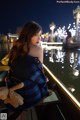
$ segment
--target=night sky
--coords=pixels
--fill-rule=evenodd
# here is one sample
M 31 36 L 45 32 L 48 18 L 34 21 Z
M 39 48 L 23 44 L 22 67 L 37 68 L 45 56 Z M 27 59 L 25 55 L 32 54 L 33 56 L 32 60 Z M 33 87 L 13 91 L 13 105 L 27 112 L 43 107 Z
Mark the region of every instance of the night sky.
M 68 26 L 69 23 L 73 23 L 75 20 L 74 21 L 73 10 L 75 10 L 79 4 L 80 7 L 80 0 L 77 0 L 78 2 L 79 3 L 72 2 L 74 3 L 58 3 L 57 0 L 4 0 L 0 0 L 0 33 L 7 34 L 9 32 L 13 33 L 15 32 L 17 28 L 22 26 L 28 21 L 32 20 L 37 22 L 41 25 L 43 29 L 43 33 L 48 32 L 50 31 L 49 26 L 50 23 L 54 22 L 56 24 L 56 28 L 60 26 L 61 27 L 65 25 L 66 26 Z M 66 0 L 62 0 L 64 1 Z M 74 1 L 76 1 L 74 0 L 72 0 Z M 59 1 L 61 0 L 58 0 Z

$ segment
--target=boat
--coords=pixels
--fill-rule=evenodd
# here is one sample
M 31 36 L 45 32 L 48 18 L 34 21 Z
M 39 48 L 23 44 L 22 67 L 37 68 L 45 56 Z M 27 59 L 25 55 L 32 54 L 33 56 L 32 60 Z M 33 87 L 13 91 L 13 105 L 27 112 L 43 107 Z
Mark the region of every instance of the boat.
M 36 106 L 31 109 L 23 111 L 22 113 L 17 120 L 27 120 L 25 119 L 32 120 L 44 120 L 42 119 L 50 120 L 54 120 L 52 119 L 57 120 L 80 120 L 80 104 L 74 97 L 67 89 L 64 84 L 60 82 L 60 81 L 48 68 L 44 63 L 43 66 L 45 73 L 49 79 L 49 82 L 46 84 L 48 84 L 48 88 L 53 91 L 53 94 L 49 97 L 52 99 L 45 98 L 47 99 L 44 99 L 42 104 Z M 6 71 L 9 71 L 9 68 L 6 64 L 5 68 L 3 64 L 1 67 L 0 76 L 3 81 L 3 77 L 5 77 L 6 73 Z M 4 105 L 1 100 L 0 103 L 0 110 L 3 109 L 4 109 Z
M 61 82 L 60 84 L 60 82 L 51 72 L 45 65 L 43 65 L 45 73 L 45 75 L 46 73 L 49 79 L 48 85 L 49 89 L 51 89 L 53 92 L 52 96 L 52 100 L 45 99 L 41 105 L 37 106 L 32 109 L 24 111 L 23 110 L 23 114 L 21 114 L 21 116 L 25 115 L 25 116 L 27 115 L 28 117 L 31 116 L 31 112 L 33 114 L 32 117 L 33 118 L 35 118 L 37 115 L 38 113 L 39 119 L 36 120 L 40 120 L 40 116 L 43 115 L 42 119 L 43 118 L 45 118 L 47 120 L 54 120 L 52 119 L 57 120 L 80 120 L 80 105 L 67 90 L 64 85 L 63 86 Z M 0 78 L 2 74 L 6 75 L 7 74 L 3 74 L 9 69 L 6 70 L 5 67 L 3 72 L 0 72 Z M 4 105 L 2 103 L 2 101 L 0 101 L 0 110 L 3 109 Z M 21 118 L 21 117 L 17 120 L 24 120 L 22 119 Z M 35 112 L 35 108 L 36 110 L 36 115 Z M 27 119 L 30 120 L 34 120 L 32 119 Z M 1 106 L 3 105 L 3 107 Z
M 62 115 L 62 120 L 80 120 L 80 104 L 74 97 L 66 88 L 64 84 L 60 82 L 60 81 L 48 68 L 44 65 L 43 64 L 45 72 L 47 75 L 50 81 L 49 83 L 50 89 L 54 89 L 54 84 L 55 86 L 55 90 L 56 90 L 58 94 L 58 98 L 60 98 L 60 102 L 57 104 L 56 105 L 57 108 L 61 115 Z M 61 119 L 57 118 L 60 120 L 61 120 Z

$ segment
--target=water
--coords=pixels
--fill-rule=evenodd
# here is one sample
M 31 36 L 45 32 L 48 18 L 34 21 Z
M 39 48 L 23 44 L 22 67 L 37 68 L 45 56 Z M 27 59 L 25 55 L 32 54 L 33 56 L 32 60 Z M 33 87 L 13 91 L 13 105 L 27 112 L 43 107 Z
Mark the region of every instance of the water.
M 44 63 L 57 78 L 61 81 L 64 85 L 73 95 L 80 103 L 80 50 L 69 50 L 65 51 L 60 49 L 52 49 L 50 50 L 44 50 Z

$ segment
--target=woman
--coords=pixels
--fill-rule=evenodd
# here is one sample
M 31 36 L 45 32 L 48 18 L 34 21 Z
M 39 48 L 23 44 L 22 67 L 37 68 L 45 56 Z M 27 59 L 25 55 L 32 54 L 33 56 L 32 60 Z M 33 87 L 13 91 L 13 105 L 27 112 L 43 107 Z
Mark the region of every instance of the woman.
M 19 84 L 21 84 L 22 87 L 19 89 L 15 91 L 20 94 L 24 99 L 24 104 L 20 106 L 17 108 L 15 108 L 9 104 L 7 104 L 7 107 L 12 110 L 17 111 L 22 111 L 38 104 L 44 97 L 48 95 L 46 79 L 42 66 L 43 60 L 43 51 L 41 47 L 39 45 L 41 38 L 42 30 L 41 26 L 37 23 L 33 21 L 29 22 L 24 25 L 22 30 L 19 36 L 19 38 L 15 43 L 9 53 L 9 65 L 11 69 L 10 70 L 10 79 L 7 84 L 8 84 L 8 86 L 11 91 L 14 90 L 14 86 L 15 87 Z

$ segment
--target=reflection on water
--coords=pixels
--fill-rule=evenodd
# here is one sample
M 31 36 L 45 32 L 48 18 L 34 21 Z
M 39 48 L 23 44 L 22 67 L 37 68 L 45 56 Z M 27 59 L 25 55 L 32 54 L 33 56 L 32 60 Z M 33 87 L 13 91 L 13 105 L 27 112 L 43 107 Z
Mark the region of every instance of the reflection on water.
M 54 62 L 59 62 L 64 63 L 64 58 L 63 60 L 65 53 L 60 50 L 52 50 L 48 53 L 50 54 L 49 59 L 49 61 L 53 62 L 56 61 Z
M 65 51 L 60 49 L 53 49 L 49 50 L 44 50 L 44 63 L 52 72 L 52 73 L 56 75 L 57 77 L 65 86 L 78 100 L 79 102 L 80 100 L 80 51 L 78 50 L 72 50 L 74 51 L 69 50 Z

